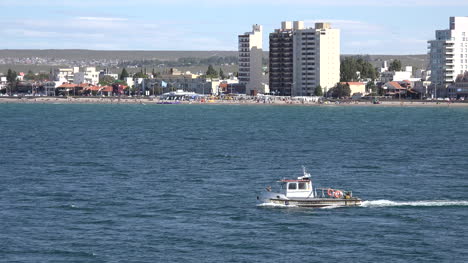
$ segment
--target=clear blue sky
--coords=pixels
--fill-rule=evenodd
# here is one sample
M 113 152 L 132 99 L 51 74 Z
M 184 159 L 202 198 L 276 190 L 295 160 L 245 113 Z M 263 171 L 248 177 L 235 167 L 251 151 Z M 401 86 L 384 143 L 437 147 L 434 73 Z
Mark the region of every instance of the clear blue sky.
M 110 50 L 237 50 L 237 35 L 250 30 L 252 24 L 258 23 L 264 26 L 264 49 L 268 49 L 268 34 L 280 26 L 282 20 L 305 20 L 307 25 L 312 26 L 314 21 L 331 22 L 333 27 L 341 29 L 341 52 L 345 54 L 422 54 L 427 52 L 426 41 L 434 37 L 434 29 L 448 29 L 449 16 L 468 16 L 468 0 L 387 0 L 383 1 L 371 0 L 245 0 L 198 0 L 194 1 L 176 0 L 165 1 L 133 0 L 30 0 L 16 1 L 0 0 L 0 49 L 87 49 Z

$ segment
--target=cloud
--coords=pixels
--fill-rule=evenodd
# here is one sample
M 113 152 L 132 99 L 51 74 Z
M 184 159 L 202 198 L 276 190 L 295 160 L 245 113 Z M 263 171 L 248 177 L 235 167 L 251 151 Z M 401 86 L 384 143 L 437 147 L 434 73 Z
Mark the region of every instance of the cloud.
M 210 27 L 199 28 L 196 23 L 184 22 L 179 20 L 175 21 L 164 20 L 160 21 L 111 17 L 89 16 L 75 16 L 77 17 L 20 20 L 6 21 L 6 26 L 0 29 L 0 33 L 10 40 L 10 46 L 13 38 L 18 42 L 32 44 L 28 48 L 38 48 L 33 43 L 49 43 L 49 48 L 70 49 L 78 48 L 93 49 L 146 50 L 234 50 L 238 43 L 231 41 L 229 37 L 220 38 L 218 34 L 210 34 Z M 24 47 L 24 43 L 4 48 L 11 48 Z M 224 32 L 227 36 L 232 33 Z

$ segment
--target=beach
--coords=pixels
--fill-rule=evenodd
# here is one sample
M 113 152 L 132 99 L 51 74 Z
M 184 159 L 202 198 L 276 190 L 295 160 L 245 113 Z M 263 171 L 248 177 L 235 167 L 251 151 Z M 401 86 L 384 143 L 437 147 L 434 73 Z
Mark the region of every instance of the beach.
M 337 106 L 361 106 L 384 107 L 468 107 L 468 102 L 428 101 L 394 100 L 380 101 L 380 104 L 374 104 L 370 101 L 363 101 L 365 100 L 355 101 L 346 100 L 338 101 L 326 101 L 322 103 L 313 102 L 278 99 L 267 101 L 259 99 L 251 99 L 235 100 L 225 99 L 182 101 L 168 101 L 157 98 L 147 98 L 149 97 L 136 98 L 100 97 L 0 97 L 0 104 L 10 103 L 39 104 L 146 104 L 191 104 L 236 105 L 286 105 L 309 106 L 326 106 L 330 107 Z

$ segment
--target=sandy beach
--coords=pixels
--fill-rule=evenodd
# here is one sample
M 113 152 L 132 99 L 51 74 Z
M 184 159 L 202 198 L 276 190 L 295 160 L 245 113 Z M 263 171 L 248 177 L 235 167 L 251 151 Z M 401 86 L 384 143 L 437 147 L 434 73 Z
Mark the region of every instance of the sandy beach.
M 468 107 L 468 102 L 427 101 L 400 101 L 396 100 L 388 101 L 381 101 L 380 104 L 374 104 L 370 101 L 346 101 L 318 103 L 314 102 L 286 101 L 277 99 L 273 101 L 267 102 L 252 100 L 218 100 L 196 101 L 181 101 L 176 104 L 187 104 L 200 105 L 204 104 L 223 105 L 282 105 L 311 106 L 325 106 L 329 107 L 340 106 L 356 106 L 389 107 Z M 134 98 L 98 97 L 0 97 L 0 104 L 16 103 L 17 104 L 145 104 L 161 104 L 163 101 L 156 98 Z

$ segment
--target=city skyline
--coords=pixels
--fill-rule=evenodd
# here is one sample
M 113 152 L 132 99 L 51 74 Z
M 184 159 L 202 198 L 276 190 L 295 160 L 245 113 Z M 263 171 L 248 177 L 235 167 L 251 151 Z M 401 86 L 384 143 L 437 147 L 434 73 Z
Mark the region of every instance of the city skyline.
M 264 0 L 254 1 L 239 0 L 234 3 L 205 0 L 195 2 L 176 0 L 169 2 L 135 0 L 128 3 L 121 1 L 66 1 L 46 0 L 39 3 L 29 0 L 13 4 L 0 1 L 0 7 L 3 12 L 0 21 L 3 25 L 0 31 L 2 38 L 0 49 L 78 49 L 113 50 L 237 50 L 237 36 L 243 33 L 253 24 L 259 24 L 264 27 L 263 34 L 264 49 L 268 51 L 268 36 L 281 21 L 292 20 L 304 20 L 307 27 L 313 27 L 315 22 L 330 22 L 333 28 L 341 29 L 341 54 L 427 54 L 427 41 L 434 38 L 434 30 L 446 28 L 449 16 L 464 16 L 463 7 L 468 7 L 468 2 L 455 0 L 443 1 L 433 1 L 410 0 L 403 3 L 396 1 L 387 1 L 383 3 L 366 0 L 354 1 L 352 5 L 346 1 L 334 0 L 325 2 L 297 0 L 269 2 Z

